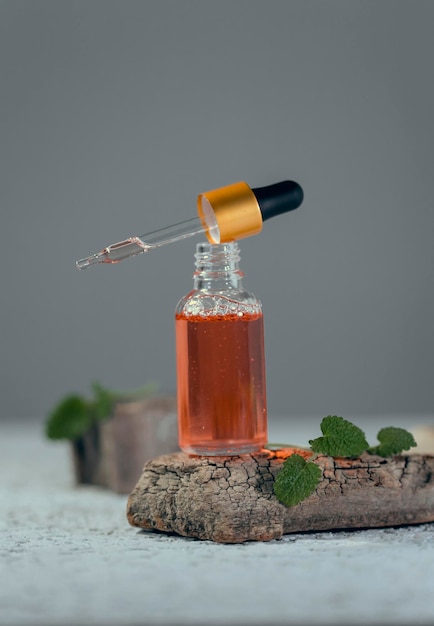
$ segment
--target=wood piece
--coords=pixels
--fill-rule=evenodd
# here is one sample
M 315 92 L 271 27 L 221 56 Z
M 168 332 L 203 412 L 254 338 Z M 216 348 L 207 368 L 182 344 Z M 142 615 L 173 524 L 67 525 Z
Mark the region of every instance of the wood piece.
M 128 499 L 127 514 L 129 523 L 134 526 L 224 543 L 240 543 L 251 540 L 266 541 L 280 538 L 283 534 L 307 531 L 377 527 L 434 522 L 434 456 L 411 455 L 383 458 L 365 453 L 355 460 L 319 456 L 316 461 L 323 470 L 323 477 L 315 492 L 304 501 L 292 507 L 283 506 L 273 494 L 273 482 L 286 457 L 295 452 L 307 458 L 312 454 L 308 450 L 286 449 L 274 452 L 264 451 L 255 454 L 231 457 L 208 457 L 190 456 L 181 452 L 156 458 L 145 464 L 142 475 Z
M 176 397 L 164 395 L 156 395 L 137 401 L 120 402 L 115 405 L 113 415 L 107 419 L 96 422 L 88 432 L 78 439 L 72 442 L 73 458 L 76 482 L 80 484 L 91 484 L 106 487 L 120 494 L 128 494 L 133 488 L 141 474 L 144 463 L 148 460 L 162 454 L 179 450 L 178 439 L 176 405 Z

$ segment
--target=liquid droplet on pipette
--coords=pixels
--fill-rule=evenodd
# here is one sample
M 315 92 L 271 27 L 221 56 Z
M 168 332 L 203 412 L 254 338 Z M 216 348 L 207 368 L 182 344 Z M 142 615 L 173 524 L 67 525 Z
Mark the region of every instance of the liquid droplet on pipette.
M 76 262 L 77 268 L 81 270 L 98 263 L 115 264 L 129 257 L 144 253 L 151 249 L 153 246 L 145 243 L 138 237 L 130 237 L 130 238 L 108 246 L 99 252 Z

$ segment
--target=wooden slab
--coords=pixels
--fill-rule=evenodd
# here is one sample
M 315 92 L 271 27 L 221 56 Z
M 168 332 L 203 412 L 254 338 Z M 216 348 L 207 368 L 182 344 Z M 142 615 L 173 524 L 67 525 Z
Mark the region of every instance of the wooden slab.
M 127 515 L 129 523 L 134 526 L 224 543 L 239 543 L 247 541 L 267 541 L 280 538 L 283 534 L 307 531 L 379 527 L 434 522 L 434 456 L 417 454 L 397 456 L 386 459 L 366 453 L 356 460 L 319 456 L 316 461 L 323 470 L 323 478 L 315 492 L 301 503 L 289 508 L 279 502 L 273 492 L 274 478 L 288 455 L 296 452 L 307 458 L 312 454 L 307 450 L 286 449 L 273 452 L 265 450 L 256 454 L 231 457 L 206 457 L 190 456 L 181 452 L 161 456 L 146 462 L 140 479 L 128 498 Z

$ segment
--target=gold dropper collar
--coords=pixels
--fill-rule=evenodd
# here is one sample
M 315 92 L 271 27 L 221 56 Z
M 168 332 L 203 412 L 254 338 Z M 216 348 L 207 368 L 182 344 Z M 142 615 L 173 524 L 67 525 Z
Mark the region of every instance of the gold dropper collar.
M 213 244 L 229 242 L 247 237 L 259 233 L 262 229 L 263 221 L 261 211 L 255 195 L 250 187 L 244 182 L 239 182 L 199 194 L 197 202 L 199 216 L 205 227 L 207 239 Z

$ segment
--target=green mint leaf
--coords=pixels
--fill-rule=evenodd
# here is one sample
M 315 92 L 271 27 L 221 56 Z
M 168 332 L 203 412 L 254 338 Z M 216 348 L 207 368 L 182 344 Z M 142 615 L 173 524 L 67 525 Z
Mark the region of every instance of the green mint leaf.
M 276 477 L 274 484 L 274 492 L 280 502 L 289 507 L 299 503 L 310 495 L 314 491 L 320 480 L 322 472 L 319 466 L 312 462 L 308 462 L 301 456 L 297 454 L 293 454 L 284 461 L 282 468 Z
M 90 427 L 92 423 L 91 411 L 88 403 L 77 395 L 72 395 L 67 397 L 57 405 L 49 416 L 45 428 L 47 437 L 51 439 L 76 439 L 85 433 Z
M 64 439 L 75 440 L 85 434 L 97 421 L 111 416 L 115 402 L 127 402 L 138 401 L 157 393 L 158 386 L 152 382 L 132 391 L 123 392 L 108 390 L 97 382 L 92 383 L 93 399 L 88 400 L 76 394 L 65 397 L 52 411 L 48 416 L 45 425 L 45 435 L 51 439 Z
M 96 419 L 102 419 L 106 418 L 111 414 L 115 400 L 115 395 L 110 391 L 106 389 L 96 382 L 92 383 L 92 387 L 95 399 L 92 405 L 94 413 Z
M 326 416 L 321 423 L 321 430 L 324 436 L 308 441 L 312 449 L 315 453 L 319 453 L 335 457 L 344 457 L 357 456 L 370 447 L 366 440 L 364 432 L 357 426 L 339 416 Z
M 380 444 L 369 449 L 369 452 L 383 457 L 392 456 L 396 454 L 400 454 L 403 450 L 408 450 L 412 447 L 418 446 L 412 434 L 403 428 L 393 427 L 387 427 L 380 430 L 376 438 L 380 441 Z

